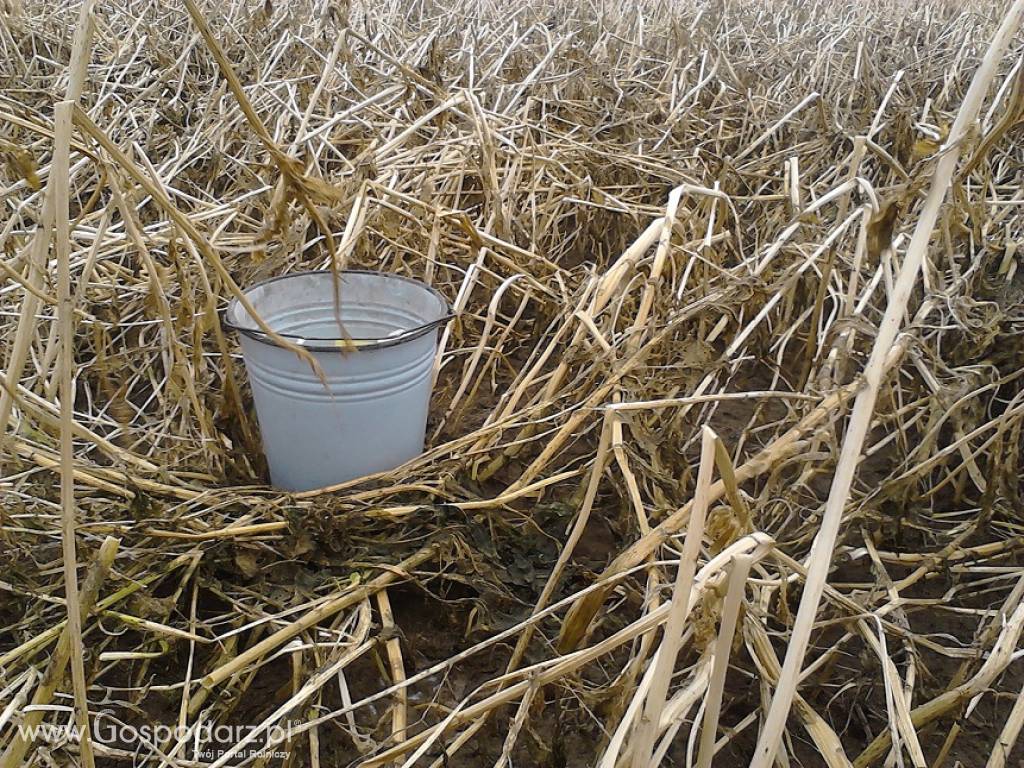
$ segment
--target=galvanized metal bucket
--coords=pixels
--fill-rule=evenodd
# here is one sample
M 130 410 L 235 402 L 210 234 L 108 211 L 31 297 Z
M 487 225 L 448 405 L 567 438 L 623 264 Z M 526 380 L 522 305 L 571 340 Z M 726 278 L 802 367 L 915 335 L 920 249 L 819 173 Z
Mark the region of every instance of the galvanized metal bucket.
M 242 351 L 253 395 L 272 483 L 292 492 L 319 488 L 399 466 L 423 452 L 438 328 L 452 317 L 448 303 L 437 291 L 417 281 L 393 274 L 354 270 L 341 272 L 336 294 L 334 273 L 328 271 L 289 274 L 257 284 L 244 293 L 265 324 L 286 339 L 307 349 L 319 363 L 324 379 L 320 378 L 308 363 L 267 336 L 236 298 L 229 304 L 224 326 L 239 332 Z

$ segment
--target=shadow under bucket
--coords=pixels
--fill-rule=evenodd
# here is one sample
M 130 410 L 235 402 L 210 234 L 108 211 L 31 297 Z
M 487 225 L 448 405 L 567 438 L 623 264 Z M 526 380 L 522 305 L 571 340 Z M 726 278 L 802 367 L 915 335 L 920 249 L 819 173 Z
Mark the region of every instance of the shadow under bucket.
M 309 351 L 321 366 L 323 379 L 302 359 L 267 336 L 236 298 L 231 301 L 225 315 L 225 326 L 239 332 L 242 353 L 251 386 L 272 483 L 285 490 L 300 491 L 324 487 L 398 466 L 423 452 L 439 327 L 452 317 L 448 303 L 435 289 L 411 279 L 392 274 L 354 270 L 341 272 L 336 304 L 335 274 L 329 271 L 288 274 L 250 287 L 244 293 L 258 315 L 276 333 Z M 337 317 L 355 346 L 346 346 Z

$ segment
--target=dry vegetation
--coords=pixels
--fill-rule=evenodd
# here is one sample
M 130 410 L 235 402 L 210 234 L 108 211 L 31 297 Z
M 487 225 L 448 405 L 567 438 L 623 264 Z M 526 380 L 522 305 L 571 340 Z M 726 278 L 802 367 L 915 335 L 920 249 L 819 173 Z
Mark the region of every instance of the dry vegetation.
M 584 766 L 710 765 L 745 765 L 782 731 L 776 766 L 1019 766 L 1023 675 L 1013 661 L 1024 623 L 1020 453 L 1024 406 L 1024 275 L 1020 275 L 1024 97 L 1021 36 L 996 34 L 1009 4 L 934 0 L 497 3 L 491 0 L 99 2 L 83 24 L 79 4 L 5 0 L 0 5 L 0 197 L 3 479 L 0 491 L 0 768 L 29 765 Z M 244 371 L 217 315 L 240 286 L 270 275 L 333 265 L 394 271 L 434 283 L 461 312 L 443 341 L 427 454 L 394 472 L 323 492 L 287 496 L 267 487 Z M 140 743 L 26 735 L 17 725 L 72 721 L 75 699 L 102 723 L 183 725 L 185 732 Z M 258 724 L 236 753 L 204 724 Z

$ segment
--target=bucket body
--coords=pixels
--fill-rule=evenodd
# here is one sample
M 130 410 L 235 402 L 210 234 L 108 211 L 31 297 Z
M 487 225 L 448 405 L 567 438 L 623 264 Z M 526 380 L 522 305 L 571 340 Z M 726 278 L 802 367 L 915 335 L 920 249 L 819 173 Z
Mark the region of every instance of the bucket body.
M 270 340 L 236 298 L 228 307 L 224 325 L 239 332 L 243 357 L 250 381 L 272 483 L 285 490 L 298 491 L 319 488 L 399 466 L 423 452 L 439 326 L 450 317 L 447 301 L 430 287 L 407 278 L 380 272 L 342 271 L 336 297 L 333 272 L 302 272 L 268 280 L 244 291 L 257 314 L 275 332 L 306 349 L 319 363 L 323 378 L 301 357 Z M 355 347 L 345 346 L 337 317 Z

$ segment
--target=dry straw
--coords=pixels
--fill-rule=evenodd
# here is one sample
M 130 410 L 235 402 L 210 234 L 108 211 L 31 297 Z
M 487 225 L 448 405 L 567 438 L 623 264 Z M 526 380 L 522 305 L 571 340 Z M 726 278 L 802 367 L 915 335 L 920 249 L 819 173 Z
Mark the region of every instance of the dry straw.
M 1018 647 L 1024 627 L 1021 508 L 1024 157 L 1018 140 L 1024 106 L 1020 21 L 1024 3 L 740 0 L 681 3 L 301 0 L 297 2 L 0 2 L 0 440 L 0 767 L 59 765 L 264 766 L 336 765 L 650 768 L 655 765 L 1006 766 L 1020 762 L 1021 692 Z M 385 269 L 434 284 L 460 311 L 441 342 L 429 446 L 423 456 L 391 472 L 293 496 L 267 488 L 247 384 L 218 314 L 246 283 L 292 270 L 343 267 Z M 91 722 L 180 726 L 155 740 L 80 739 L 24 726 Z M 258 726 L 219 740 L 209 726 Z

